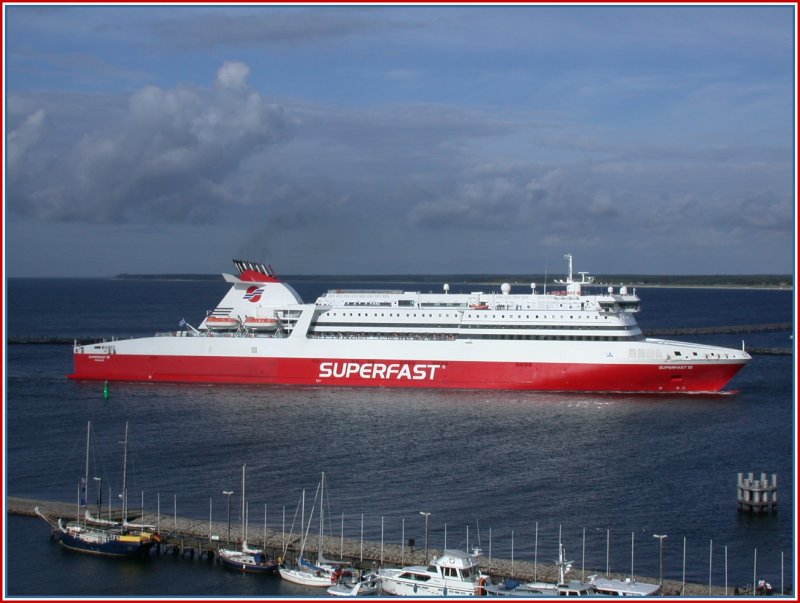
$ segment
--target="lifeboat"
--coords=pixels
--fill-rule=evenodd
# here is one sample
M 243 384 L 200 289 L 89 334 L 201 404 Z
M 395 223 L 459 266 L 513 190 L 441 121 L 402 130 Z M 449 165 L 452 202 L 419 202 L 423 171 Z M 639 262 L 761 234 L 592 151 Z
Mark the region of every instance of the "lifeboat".
M 205 321 L 205 326 L 210 330 L 231 330 L 236 329 L 240 326 L 240 321 L 234 317 L 208 316 Z
M 485 310 L 490 309 L 488 305 L 484 303 L 478 303 L 470 305 L 471 310 L 472 309 L 481 310 Z
M 275 318 L 257 317 L 247 316 L 244 321 L 244 325 L 249 329 L 259 331 L 271 331 L 277 329 L 279 321 Z

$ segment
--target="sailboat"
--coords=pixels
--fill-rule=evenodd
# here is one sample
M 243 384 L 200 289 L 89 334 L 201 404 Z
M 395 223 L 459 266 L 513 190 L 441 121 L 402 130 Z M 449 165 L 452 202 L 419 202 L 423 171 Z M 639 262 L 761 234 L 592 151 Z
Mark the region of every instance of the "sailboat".
M 227 569 L 251 573 L 274 573 L 277 568 L 277 562 L 268 558 L 263 550 L 249 547 L 247 543 L 247 525 L 245 505 L 246 501 L 245 491 L 246 464 L 242 464 L 242 520 L 243 530 L 242 545 L 240 550 L 232 549 L 220 549 L 218 556 Z
M 122 523 L 109 526 L 91 525 L 87 520 L 88 513 L 87 494 L 89 475 L 89 459 L 91 422 L 87 422 L 87 440 L 85 474 L 80 483 L 77 521 L 66 522 L 61 518 L 55 518 L 43 512 L 36 505 L 35 512 L 51 526 L 53 536 L 64 548 L 79 552 L 112 557 L 133 557 L 146 556 L 152 546 L 160 541 L 160 537 L 157 533 L 141 530 L 132 530 L 126 521 L 124 514 Z M 127 422 L 126 424 L 126 442 L 127 440 Z
M 122 505 L 121 514 L 121 519 L 118 521 L 110 519 L 111 505 L 109 500 L 109 519 L 102 519 L 102 488 L 99 492 L 98 503 L 98 517 L 94 517 L 87 506 L 84 512 L 84 516 L 87 522 L 97 526 L 103 526 L 117 528 L 125 530 L 130 533 L 138 531 L 146 531 L 153 532 L 157 529 L 155 525 L 140 523 L 132 523 L 128 521 L 129 514 L 127 482 L 128 434 L 128 423 L 126 420 L 125 427 L 125 433 L 123 442 L 124 450 L 123 457 L 122 480 L 122 489 L 120 495 Z
M 323 471 L 319 487 L 320 499 L 320 522 L 318 552 L 317 562 L 313 563 L 304 557 L 308 534 L 313 514 L 313 508 L 309 518 L 308 527 L 301 526 L 303 533 L 299 557 L 295 566 L 291 567 L 281 563 L 278 569 L 280 576 L 290 582 L 308 586 L 329 587 L 337 581 L 337 572 L 342 564 L 324 559 L 323 553 L 324 535 L 324 499 L 325 475 Z M 304 491 L 302 500 L 304 505 L 305 493 Z

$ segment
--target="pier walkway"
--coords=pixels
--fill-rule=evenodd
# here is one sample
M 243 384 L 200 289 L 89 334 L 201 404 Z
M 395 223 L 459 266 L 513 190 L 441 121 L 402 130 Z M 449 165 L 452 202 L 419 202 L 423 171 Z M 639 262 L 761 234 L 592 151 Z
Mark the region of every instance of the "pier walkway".
M 229 525 L 225 522 L 203 520 L 164 514 L 158 515 L 147 512 L 129 520 L 134 523 L 143 523 L 157 526 L 162 538 L 161 546 L 150 554 L 184 556 L 195 558 L 216 559 L 218 550 L 230 545 L 237 548 L 242 540 L 241 527 L 230 525 L 230 543 L 226 542 Z M 423 546 L 413 547 L 336 537 L 328 537 L 324 547 L 324 556 L 329 559 L 344 560 L 361 569 L 369 569 L 377 566 L 394 567 L 426 563 Z M 511 576 L 522 581 L 536 580 L 554 582 L 558 580 L 558 571 L 554 564 L 536 564 L 526 561 L 490 558 L 484 550 L 480 560 L 481 570 L 498 580 Z M 299 535 L 292 535 L 292 540 L 286 544 L 289 534 L 270 528 L 255 529 L 251 528 L 252 535 L 248 539 L 249 545 L 259 547 L 276 558 L 282 555 L 285 548 L 287 558 L 292 559 L 299 551 Z M 34 510 L 36 506 L 49 514 L 71 520 L 76 519 L 76 504 L 7 497 L 6 508 L 8 514 L 36 517 Z M 680 596 L 682 588 L 686 597 L 725 596 L 725 587 L 694 584 L 664 579 L 664 595 Z M 310 539 L 306 546 L 306 552 L 311 557 L 317 557 L 317 539 Z M 581 569 L 576 565 L 569 577 L 573 579 L 586 578 L 592 571 L 581 577 Z M 657 583 L 659 579 L 637 576 L 638 582 Z M 429 556 L 441 554 L 440 550 L 429 547 Z M 625 579 L 624 574 L 611 574 L 612 578 Z M 731 584 L 729 594 L 734 592 Z

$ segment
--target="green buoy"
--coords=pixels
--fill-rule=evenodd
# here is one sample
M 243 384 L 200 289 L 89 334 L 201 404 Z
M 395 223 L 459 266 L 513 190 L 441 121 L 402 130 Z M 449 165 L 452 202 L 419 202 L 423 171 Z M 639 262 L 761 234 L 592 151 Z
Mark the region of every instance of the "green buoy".
M 106 380 L 104 384 L 103 396 L 106 401 L 109 397 L 109 392 L 108 381 Z

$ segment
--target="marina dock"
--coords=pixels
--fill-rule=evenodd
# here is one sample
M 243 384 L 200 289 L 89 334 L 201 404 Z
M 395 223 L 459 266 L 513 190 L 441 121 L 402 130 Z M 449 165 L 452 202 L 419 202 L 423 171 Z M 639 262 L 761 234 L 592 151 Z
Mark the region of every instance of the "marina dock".
M 161 537 L 161 545 L 151 550 L 151 556 L 167 556 L 205 559 L 212 563 L 216 560 L 218 550 L 229 545 L 239 546 L 242 539 L 241 527 L 231 525 L 228 542 L 228 523 L 182 517 L 166 514 L 138 513 L 134 519 L 132 510 L 131 522 L 156 525 Z M 327 537 L 324 548 L 324 555 L 327 559 L 348 561 L 356 568 L 367 570 L 378 566 L 389 567 L 426 564 L 424 547 L 356 540 L 349 538 Z M 555 565 L 489 557 L 484 549 L 481 559 L 480 569 L 496 580 L 513 577 L 521 581 L 558 581 L 558 570 Z M 295 534 L 291 536 L 273 528 L 254 529 L 251 525 L 248 541 L 249 545 L 260 547 L 275 558 L 281 557 L 286 549 L 286 557 L 291 560 L 299 553 L 300 536 Z M 7 514 L 36 517 L 34 509 L 37 505 L 48 514 L 70 520 L 76 519 L 76 503 L 70 503 L 6 497 Z M 690 583 L 683 584 L 679 581 L 664 579 L 664 595 L 693 597 L 704 596 L 723 596 L 734 593 L 734 586 L 730 584 L 727 594 L 724 586 Z M 313 558 L 317 553 L 317 542 L 310 538 L 305 552 Z M 583 575 L 577 563 L 568 578 L 579 579 L 588 577 Z M 639 582 L 658 583 L 658 578 L 637 576 Z M 625 574 L 613 573 L 609 577 L 625 580 Z M 430 547 L 429 556 L 441 554 L 440 550 Z M 744 595 L 751 586 L 746 585 L 737 587 Z

